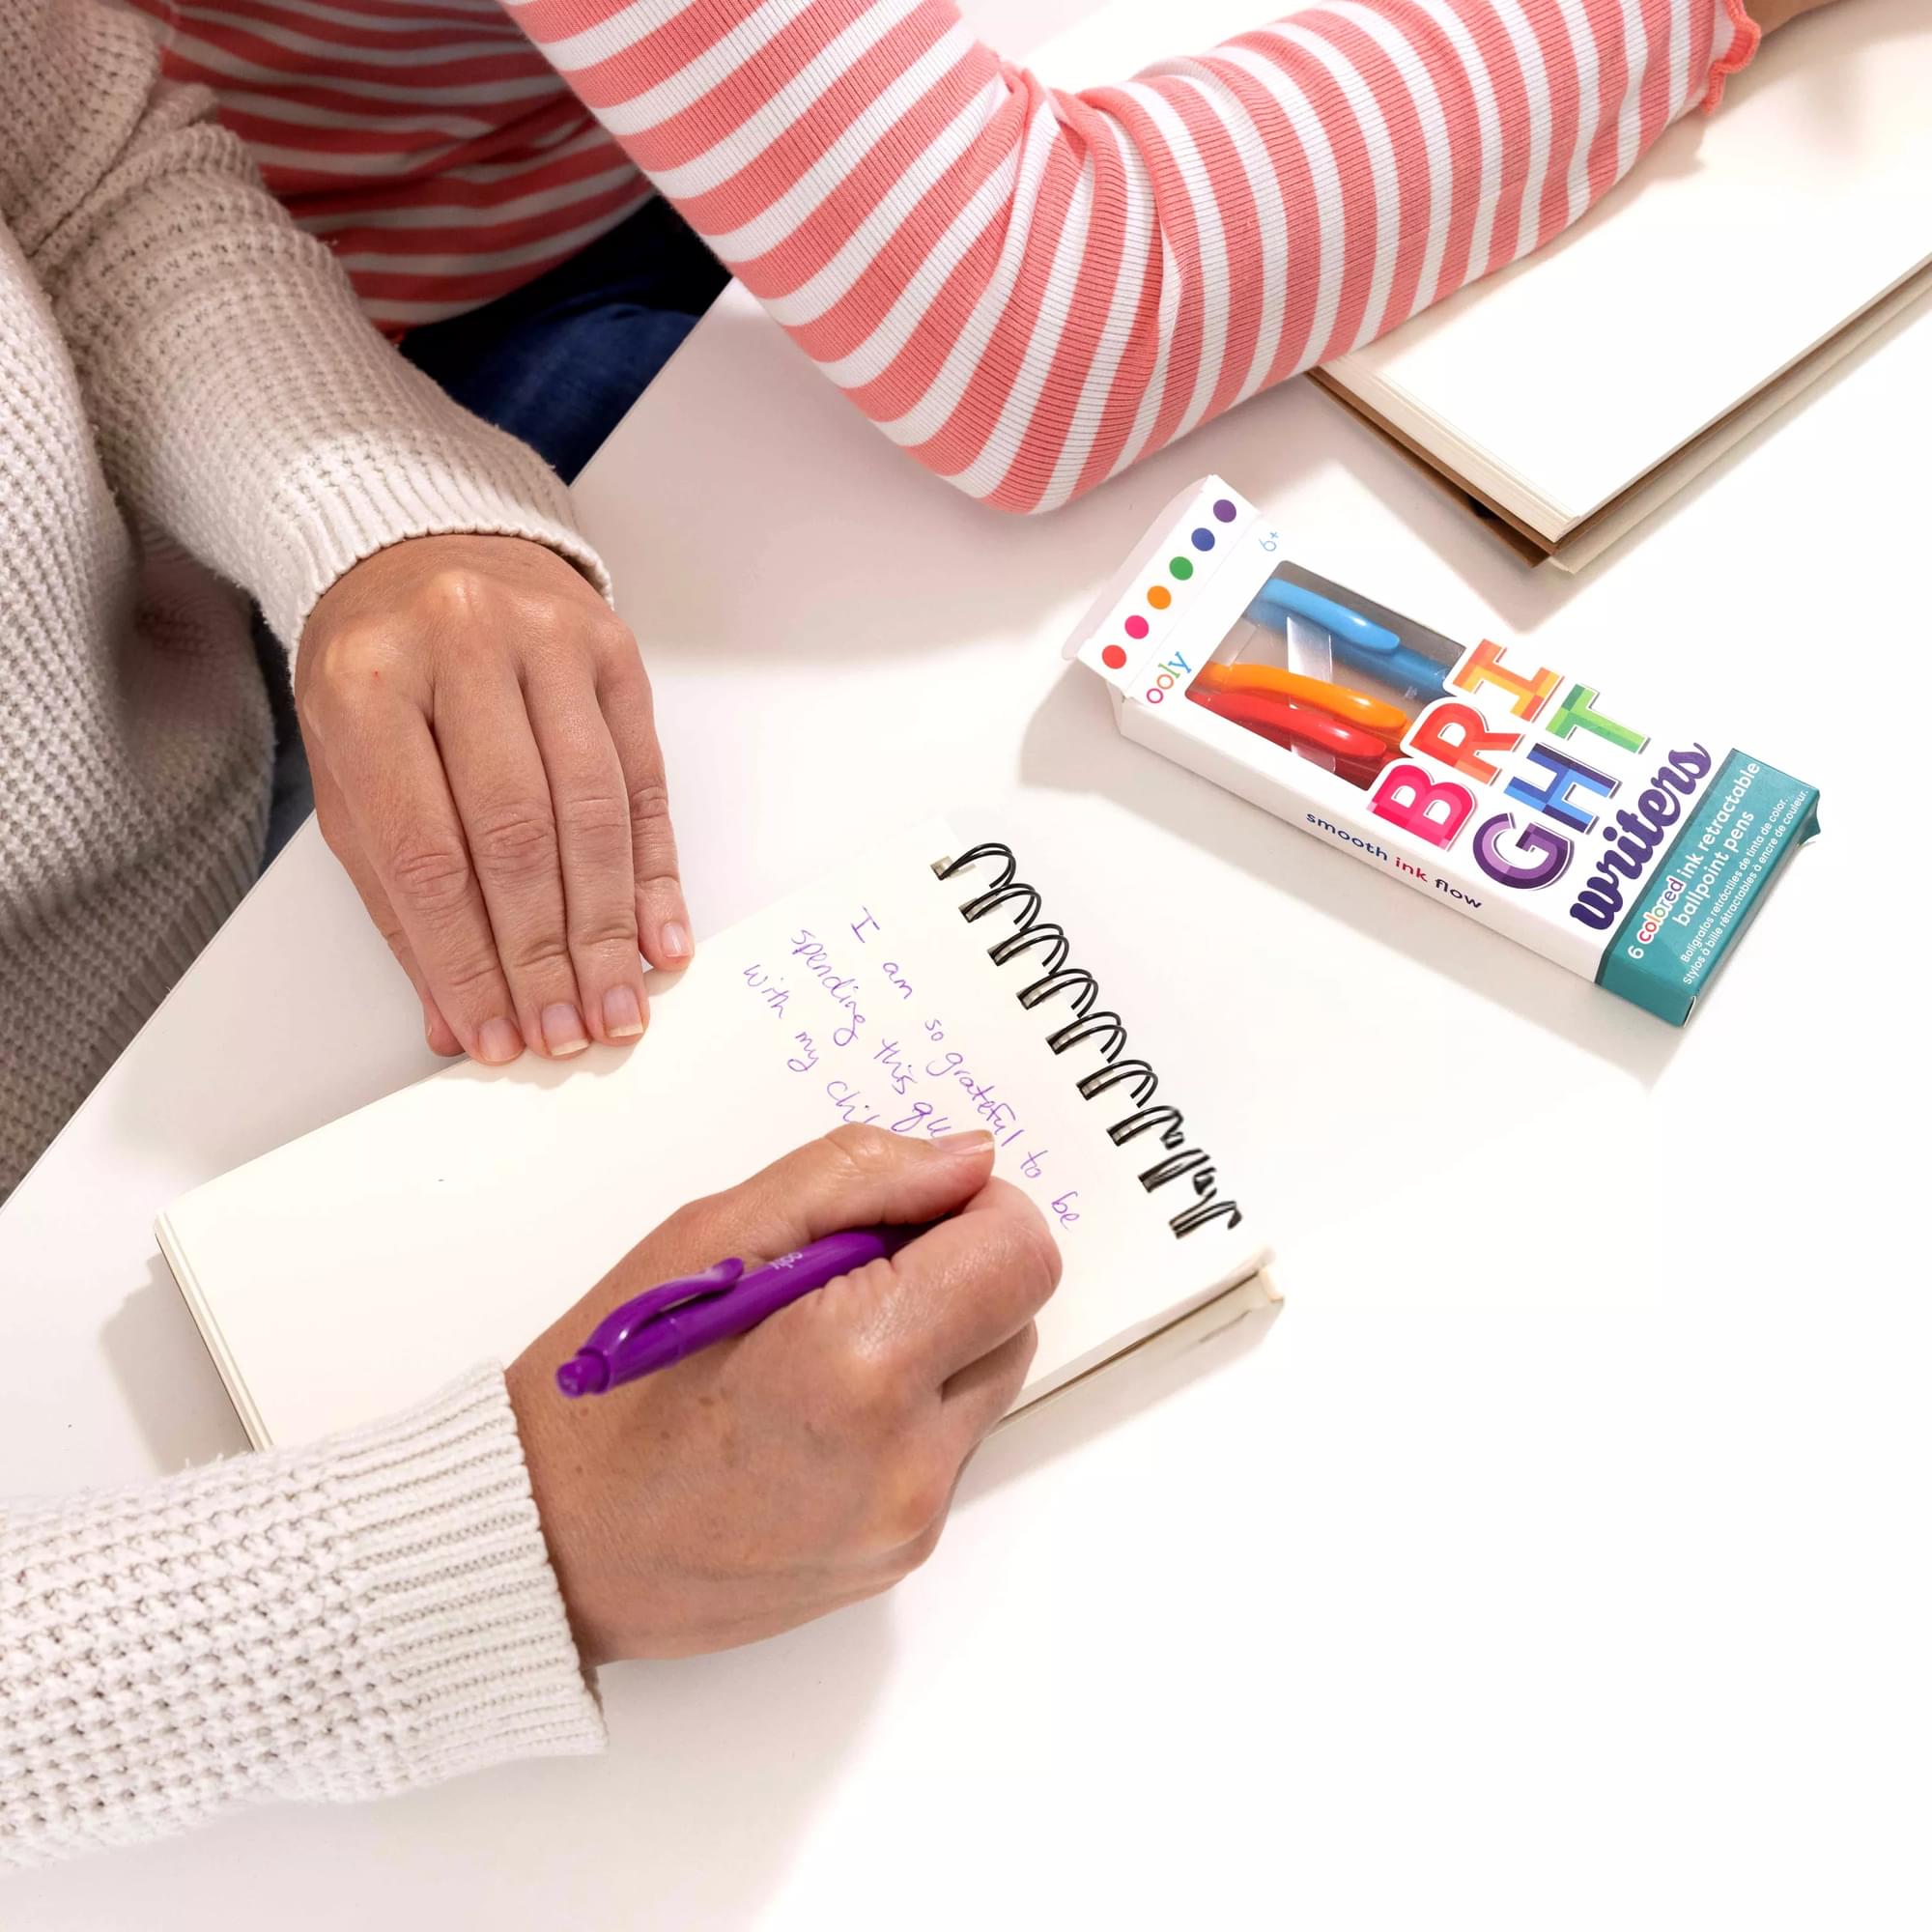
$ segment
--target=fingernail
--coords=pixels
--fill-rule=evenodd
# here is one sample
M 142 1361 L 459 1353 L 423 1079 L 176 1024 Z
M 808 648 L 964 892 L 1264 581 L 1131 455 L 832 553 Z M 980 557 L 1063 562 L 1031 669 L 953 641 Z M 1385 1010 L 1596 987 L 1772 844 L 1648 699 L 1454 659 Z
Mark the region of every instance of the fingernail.
M 993 1134 L 987 1130 L 972 1130 L 933 1137 L 932 1146 L 959 1157 L 980 1154 L 990 1150 L 993 1144 Z
M 660 941 L 661 951 L 668 960 L 677 960 L 690 956 L 692 950 L 690 938 L 686 927 L 678 922 L 668 922 L 661 928 Z
M 553 1056 L 568 1056 L 584 1050 L 590 1044 L 583 1022 L 576 1007 L 569 1003 L 555 1003 L 543 1009 L 540 1017 L 546 1047 Z
M 627 987 L 615 987 L 607 991 L 603 999 L 603 1011 L 605 1030 L 613 1038 L 638 1037 L 643 1033 L 644 1027 L 640 1007 L 635 991 Z
M 479 1056 L 485 1063 L 495 1065 L 506 1064 L 518 1058 L 525 1048 L 519 1030 L 507 1019 L 497 1017 L 486 1022 L 480 1032 L 478 1043 Z

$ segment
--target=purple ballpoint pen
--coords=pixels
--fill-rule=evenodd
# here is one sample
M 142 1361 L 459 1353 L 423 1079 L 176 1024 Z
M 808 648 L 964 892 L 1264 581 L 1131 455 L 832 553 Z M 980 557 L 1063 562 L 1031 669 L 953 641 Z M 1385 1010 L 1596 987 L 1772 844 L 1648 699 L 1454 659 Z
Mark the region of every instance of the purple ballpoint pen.
M 712 1344 L 746 1333 L 779 1309 L 846 1273 L 897 1251 L 923 1230 L 917 1225 L 835 1233 L 747 1274 L 742 1259 L 724 1259 L 700 1274 L 663 1283 L 617 1308 L 599 1324 L 584 1346 L 555 1372 L 557 1386 L 567 1398 L 602 1392 L 671 1365 Z

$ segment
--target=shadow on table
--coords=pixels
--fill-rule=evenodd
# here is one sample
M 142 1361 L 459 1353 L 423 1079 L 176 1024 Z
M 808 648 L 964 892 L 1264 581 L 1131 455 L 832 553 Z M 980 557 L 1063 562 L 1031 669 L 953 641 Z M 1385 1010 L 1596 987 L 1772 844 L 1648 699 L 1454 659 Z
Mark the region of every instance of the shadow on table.
M 165 1261 L 157 1253 L 149 1257 L 147 1282 L 128 1295 L 100 1329 L 101 1348 L 159 1469 L 168 1473 L 248 1449 L 246 1435 Z
M 641 400 L 655 437 L 675 444 L 676 487 L 652 482 L 640 519 L 634 439 L 619 433 L 572 488 L 582 526 L 612 560 L 620 612 L 638 633 L 653 665 L 683 658 L 704 663 L 805 660 L 854 674 L 869 663 L 959 644 L 1031 636 L 1082 586 L 1111 578 L 1128 542 L 1190 478 L 1219 465 L 1262 497 L 1335 462 L 1335 446 L 1349 438 L 1333 412 L 1301 384 L 1257 398 L 1238 412 L 1238 431 L 1216 425 L 1045 517 L 1021 517 L 987 508 L 897 450 L 765 319 L 729 295 L 680 352 L 666 394 Z M 679 557 L 730 557 L 729 569 L 680 569 Z M 703 396 L 701 423 L 689 397 Z
M 1034 715 L 1023 740 L 1020 771 L 1030 785 L 1102 794 L 1164 830 L 1236 863 L 1278 892 L 1304 903 L 1627 1071 L 1648 1088 L 1659 1079 L 1684 1034 L 1466 919 L 1439 907 L 1419 905 L 1414 895 L 1366 866 L 1119 735 L 1100 681 L 1079 665 L 1069 665 Z
M 562 1767 L 574 1789 L 545 1791 L 545 1817 L 576 1816 L 582 1845 L 604 1849 L 582 1877 L 553 1879 L 541 1893 L 566 1908 L 547 1922 L 730 1927 L 758 1925 L 810 1830 L 819 1805 L 838 1782 L 839 1763 L 859 1740 L 885 1686 L 893 1651 L 894 1606 L 890 1599 L 868 1602 L 781 1637 L 718 1656 L 608 1671 L 601 1687 L 611 1734 L 611 1750 L 599 1766 Z M 518 1831 L 517 1805 L 490 1795 L 497 1819 L 479 1821 L 481 1830 Z M 612 1853 L 626 1873 L 613 1891 L 607 1858 Z M 562 1897 L 574 1884 L 582 1888 L 574 1911 Z M 554 1865 L 560 1848 L 549 1842 L 539 1855 Z
M 726 302 L 678 355 L 679 386 L 705 398 L 701 424 L 671 412 L 658 429 L 676 443 L 677 488 L 651 491 L 640 532 L 633 449 L 619 437 L 608 463 L 593 462 L 573 492 L 586 527 L 614 560 L 620 607 L 654 663 L 805 661 L 855 673 L 870 663 L 964 643 L 1031 636 L 1082 586 L 1106 582 L 1135 537 L 1177 491 L 1210 469 L 1228 477 L 1255 501 L 1296 508 L 1313 491 L 1342 509 L 1359 497 L 1378 524 L 1392 513 L 1417 547 L 1435 553 L 1511 635 L 1526 639 L 1730 475 L 1759 444 L 1825 396 L 1918 312 L 1900 317 L 1714 463 L 1580 575 L 1526 565 L 1339 403 L 1297 380 L 1264 392 L 1048 517 L 1012 517 L 984 507 L 893 448 L 761 314 L 740 312 Z M 728 570 L 679 569 L 684 556 L 731 556 Z M 1617 194 L 1643 192 L 1642 169 Z
M 1261 1347 L 1273 1331 L 1284 1304 L 1272 1301 L 1175 1355 L 1124 1362 L 1081 1382 L 1003 1425 L 976 1454 L 959 1485 L 955 1506 L 968 1506 L 1016 1478 L 1028 1476 L 1190 1385 L 1224 1371 Z

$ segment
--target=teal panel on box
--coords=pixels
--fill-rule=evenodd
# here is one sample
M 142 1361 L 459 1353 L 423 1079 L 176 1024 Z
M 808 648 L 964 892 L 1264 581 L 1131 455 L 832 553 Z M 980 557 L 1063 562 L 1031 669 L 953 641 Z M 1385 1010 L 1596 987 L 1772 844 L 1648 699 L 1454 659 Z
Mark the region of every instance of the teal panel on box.
M 1817 831 L 1818 790 L 1763 762 L 1732 750 L 1670 848 L 1663 867 L 1606 950 L 1597 975 L 1600 985 L 1675 1024 L 1682 1024 L 1790 853 Z

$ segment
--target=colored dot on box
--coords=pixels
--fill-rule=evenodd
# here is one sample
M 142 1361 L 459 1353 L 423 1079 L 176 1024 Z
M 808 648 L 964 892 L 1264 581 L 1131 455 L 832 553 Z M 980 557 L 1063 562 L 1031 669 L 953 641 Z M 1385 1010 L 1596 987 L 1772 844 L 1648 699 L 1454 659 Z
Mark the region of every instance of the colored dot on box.
M 1184 556 L 1176 556 L 1170 560 L 1169 570 L 1172 576 L 1179 581 L 1184 581 L 1192 577 L 1194 566 L 1192 561 Z
M 1146 619 L 1137 614 L 1126 617 L 1124 628 L 1128 636 L 1138 640 L 1146 638 L 1149 633 L 1149 626 Z
M 1157 610 L 1166 610 L 1172 602 L 1171 593 L 1163 586 L 1157 584 L 1149 588 L 1146 599 L 1151 607 Z
M 1236 506 L 1230 499 L 1218 499 L 1212 507 L 1212 513 L 1217 520 L 1225 524 L 1233 522 L 1236 515 Z
M 1213 532 L 1204 526 L 1196 528 L 1192 533 L 1191 540 L 1196 549 L 1205 553 L 1214 548 L 1215 538 Z
M 1122 668 L 1126 663 L 1126 654 L 1122 648 L 1117 644 L 1107 644 L 1101 651 L 1101 660 L 1106 667 L 1113 669 Z

